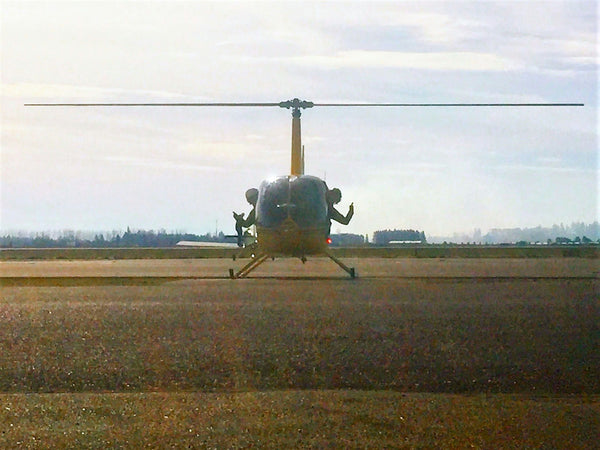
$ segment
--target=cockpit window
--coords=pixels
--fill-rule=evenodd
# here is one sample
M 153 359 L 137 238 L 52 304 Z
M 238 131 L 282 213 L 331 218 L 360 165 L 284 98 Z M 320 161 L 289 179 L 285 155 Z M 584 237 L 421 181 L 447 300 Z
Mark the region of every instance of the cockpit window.
M 280 225 L 289 216 L 298 226 L 305 228 L 327 224 L 326 184 L 318 178 L 309 176 L 300 177 L 282 177 L 272 181 L 264 181 L 259 188 L 259 200 L 257 206 L 257 224 L 262 226 L 273 227 Z
M 265 181 L 260 185 L 259 192 L 259 199 L 257 205 L 257 224 L 262 226 L 273 227 L 280 225 L 284 221 L 287 216 L 287 210 L 281 206 L 287 204 L 289 199 L 289 184 L 287 176 L 271 181 Z
M 327 221 L 326 187 L 323 181 L 317 178 L 309 177 L 300 177 L 291 182 L 291 203 L 296 206 L 290 210 L 290 214 L 293 220 L 301 227 L 310 227 L 316 225 L 321 225 Z

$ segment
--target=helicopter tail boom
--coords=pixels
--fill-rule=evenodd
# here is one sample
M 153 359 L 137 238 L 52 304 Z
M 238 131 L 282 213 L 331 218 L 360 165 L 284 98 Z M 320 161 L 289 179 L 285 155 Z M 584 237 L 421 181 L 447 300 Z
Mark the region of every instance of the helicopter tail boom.
M 290 174 L 296 176 L 300 176 L 304 174 L 304 161 L 301 140 L 301 134 L 300 111 L 296 109 L 293 114 L 292 121 L 292 133 L 291 156 L 291 169 Z

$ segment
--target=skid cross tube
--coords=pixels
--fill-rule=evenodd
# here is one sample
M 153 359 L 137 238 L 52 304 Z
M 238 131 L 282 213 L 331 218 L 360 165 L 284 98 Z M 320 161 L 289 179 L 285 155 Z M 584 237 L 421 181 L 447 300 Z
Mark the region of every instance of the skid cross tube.
M 258 254 L 254 258 L 235 274 L 234 273 L 233 269 L 228 270 L 232 279 L 245 278 L 251 272 L 259 266 L 268 259 L 269 255 L 267 254 Z
M 267 260 L 271 256 L 268 254 L 259 254 L 254 257 L 236 273 L 231 267 L 229 270 L 229 275 L 231 279 L 236 279 L 245 278 L 254 270 Z M 355 268 L 351 268 L 347 266 L 341 261 L 328 252 L 325 252 L 324 255 L 328 257 L 347 273 L 353 279 L 357 278 L 357 274 Z M 301 258 L 303 262 L 307 261 L 305 257 Z

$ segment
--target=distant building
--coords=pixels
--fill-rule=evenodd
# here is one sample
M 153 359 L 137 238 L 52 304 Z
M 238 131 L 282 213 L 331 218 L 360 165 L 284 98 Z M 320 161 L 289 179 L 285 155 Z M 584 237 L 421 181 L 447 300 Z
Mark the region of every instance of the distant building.
M 385 230 L 375 231 L 373 234 L 373 243 L 377 245 L 388 245 L 393 243 L 397 244 L 402 243 L 427 243 L 425 233 L 417 230 L 400 230 L 397 229 L 393 230 Z

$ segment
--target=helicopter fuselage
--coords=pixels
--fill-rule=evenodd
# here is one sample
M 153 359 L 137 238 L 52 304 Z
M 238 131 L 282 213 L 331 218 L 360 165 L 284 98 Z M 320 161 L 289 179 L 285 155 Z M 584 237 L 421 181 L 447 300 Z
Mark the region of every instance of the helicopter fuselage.
M 288 175 L 265 181 L 260 185 L 258 199 L 256 206 L 256 222 L 257 244 L 262 252 L 272 255 L 278 254 L 301 257 L 308 255 L 321 254 L 327 249 L 330 227 L 327 199 L 327 187 L 324 181 L 317 177 L 306 175 Z

